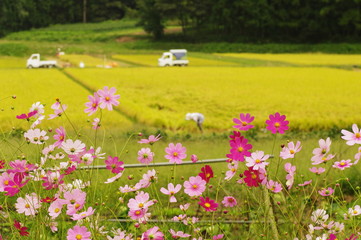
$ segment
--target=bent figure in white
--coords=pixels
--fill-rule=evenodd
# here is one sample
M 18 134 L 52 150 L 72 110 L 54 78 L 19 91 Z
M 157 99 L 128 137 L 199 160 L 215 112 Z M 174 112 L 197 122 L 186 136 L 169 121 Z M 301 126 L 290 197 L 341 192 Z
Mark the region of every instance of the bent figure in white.
M 188 120 L 192 120 L 196 122 L 198 127 L 199 128 L 202 133 L 203 131 L 202 127 L 202 123 L 203 123 L 205 118 L 203 114 L 199 113 L 187 113 L 185 119 Z

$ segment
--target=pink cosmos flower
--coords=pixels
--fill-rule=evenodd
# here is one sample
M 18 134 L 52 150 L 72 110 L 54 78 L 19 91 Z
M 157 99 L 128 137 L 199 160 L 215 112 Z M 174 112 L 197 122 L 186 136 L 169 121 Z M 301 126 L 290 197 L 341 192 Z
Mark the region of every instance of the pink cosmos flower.
M 355 159 L 356 160 L 352 163 L 355 165 L 357 164 L 361 157 L 361 147 L 359 147 L 357 152 L 354 157 Z
M 179 192 L 182 186 L 179 184 L 178 184 L 174 187 L 173 183 L 169 183 L 168 185 L 168 189 L 166 189 L 162 187 L 160 190 L 162 193 L 170 196 L 170 202 L 177 202 L 177 201 L 174 195 L 178 192 Z
M 361 144 L 361 129 L 359 130 L 358 126 L 355 124 L 353 124 L 352 127 L 353 132 L 348 131 L 346 130 L 342 130 L 341 132 L 344 136 L 340 137 L 348 142 L 345 143 L 348 145 Z
M 310 171 L 319 175 L 323 173 L 324 171 L 325 173 L 325 168 L 320 167 L 320 168 L 313 167 L 308 169 L 310 170 Z
M 237 205 L 237 202 L 235 198 L 231 196 L 225 196 L 222 202 L 225 207 L 233 207 Z
M 348 212 L 349 214 L 349 215 L 353 216 L 357 216 L 361 214 L 361 207 L 358 205 L 357 205 L 353 208 L 349 208 Z
M 58 199 L 56 200 L 50 204 L 49 208 L 48 209 L 49 217 L 50 215 L 51 219 L 55 219 L 56 218 L 61 214 L 63 205 L 65 204 L 63 200 L 62 199 Z
M 136 195 L 134 199 L 132 197 L 129 201 L 127 207 L 128 205 L 129 209 L 134 210 L 142 209 L 146 209 L 153 205 L 154 203 L 153 201 L 149 201 L 149 194 L 142 191 Z
M 330 138 L 325 139 L 327 140 L 321 139 L 319 141 L 319 148 L 315 148 L 313 151 L 313 155 L 314 155 L 311 159 L 312 162 L 317 162 L 325 156 L 330 150 L 331 142 Z
M 89 216 L 93 215 L 95 211 L 96 210 L 91 207 L 90 206 L 87 210 L 87 211 L 82 212 L 78 214 L 74 214 L 71 218 L 73 220 L 79 220 Z
M 62 143 L 61 147 L 67 154 L 74 155 L 83 152 L 85 148 L 85 144 L 80 141 L 81 140 L 76 140 L 74 141 L 70 139 L 68 139 Z
M 42 184 L 43 187 L 47 190 L 58 188 L 60 184 L 61 184 L 64 182 L 63 179 L 65 175 L 64 174 L 60 174 L 60 171 L 53 171 L 55 172 L 48 171 L 46 174 L 46 176 L 42 177 L 42 179 L 44 182 Z
M 29 110 L 29 112 L 37 111 L 36 117 L 37 116 L 41 116 L 40 115 L 44 114 L 45 110 L 44 111 L 44 106 L 45 105 L 41 104 L 41 102 L 35 102 L 37 103 L 33 103 Z
M 235 175 L 238 168 L 238 161 L 233 161 L 230 163 L 228 163 L 228 169 L 229 169 L 226 173 L 225 181 L 226 180 L 230 180 Z
M 170 143 L 168 147 L 165 150 L 166 153 L 165 158 L 169 160 L 170 164 L 171 163 L 181 164 L 183 159 L 185 159 L 187 155 L 185 154 L 186 152 L 186 148 L 181 145 L 183 144 L 179 143 L 178 142 L 175 146 L 173 143 Z
M 344 169 L 349 168 L 354 164 L 352 164 L 350 159 L 346 160 L 336 161 L 333 165 L 334 168 L 337 168 L 341 170 L 346 170 Z
M 64 142 L 66 135 L 65 129 L 62 127 L 60 127 L 56 129 L 56 133 L 58 133 L 52 137 L 57 141 L 53 144 L 56 147 L 60 148 L 61 147 L 63 142 Z
M 31 143 L 36 144 L 42 144 L 50 137 L 46 136 L 46 131 L 38 129 L 29 129 L 28 131 L 24 133 L 24 135 L 25 139 Z
M 130 209 L 128 213 L 128 215 L 131 219 L 136 220 L 144 218 L 146 216 L 147 212 L 148 209 L 146 208 L 142 208 L 144 209 Z
M 93 129 L 97 129 L 101 126 L 100 121 L 100 119 L 98 118 L 94 118 L 92 124 L 93 128 L 92 126 Z
M 145 144 L 149 144 L 151 145 L 158 141 L 158 139 L 159 141 L 161 137 L 159 133 L 157 136 L 151 135 L 147 138 L 149 139 L 142 139 L 139 141 L 137 142 L 140 143 Z
M 54 113 L 49 115 L 49 120 L 54 119 L 54 118 L 62 116 L 63 112 L 67 109 L 67 105 L 66 104 L 62 104 L 62 105 L 58 102 L 57 102 L 50 107 L 54 110 Z
M 41 207 L 41 203 L 36 193 L 31 193 L 33 194 L 27 194 L 26 193 L 25 198 L 18 197 L 17 201 L 15 204 L 16 209 L 18 213 L 23 213 L 27 216 L 36 216 L 34 215 L 38 212 L 37 209 L 39 209 Z
M 305 181 L 304 183 L 300 184 L 297 185 L 299 186 L 306 186 L 312 183 L 312 180 L 307 180 L 309 181 Z
M 123 174 L 123 172 L 121 172 L 119 173 L 113 177 L 106 179 L 108 180 L 104 183 L 108 184 L 113 182 L 119 179 Z
M 93 114 L 98 110 L 100 101 L 99 97 L 96 92 L 95 94 L 94 92 L 94 96 L 90 95 L 88 96 L 89 102 L 85 103 L 86 108 L 87 107 L 84 111 L 86 113 L 88 113 L 88 117 L 89 116 Z
M 198 176 L 199 176 L 208 183 L 209 183 L 209 180 L 214 177 L 213 171 L 211 167 L 212 166 L 206 165 L 205 166 L 201 168 L 201 173 L 198 174 Z
M 289 174 L 286 175 L 286 187 L 287 185 L 288 189 L 291 189 L 293 185 L 294 181 L 294 177 L 296 170 L 296 166 L 291 165 L 291 163 L 286 163 L 284 166 L 285 171 Z
M 326 189 L 324 188 L 323 188 L 317 192 L 319 193 L 319 194 L 323 196 L 329 196 L 333 194 L 334 193 L 334 189 L 333 189 L 330 187 Z
M 153 168 L 152 170 L 148 170 L 148 172 L 144 174 L 143 173 L 143 177 L 139 182 L 139 183 L 141 187 L 142 188 L 146 188 L 150 186 L 150 184 L 154 182 L 158 179 L 156 175 L 156 172 Z
M 173 239 L 186 238 L 190 237 L 192 235 L 188 234 L 187 234 L 181 231 L 177 231 L 177 233 L 175 230 L 171 229 L 169 231 L 171 234 Z
M 140 163 L 144 164 L 148 164 L 153 161 L 154 155 L 155 155 L 151 150 L 150 148 L 142 148 L 142 149 L 138 151 L 138 158 L 137 158 Z
M 35 110 L 33 111 L 32 111 L 26 114 L 25 113 L 20 115 L 17 115 L 16 118 L 19 119 L 27 119 L 25 120 L 29 121 L 31 117 L 35 116 L 38 112 L 39 111 Z
M 213 236 L 212 240 L 216 240 L 223 239 L 224 235 L 225 234 L 219 234 L 214 236 Z
M 287 147 L 283 147 L 281 152 L 280 155 L 281 158 L 284 159 L 294 158 L 295 154 L 300 151 L 301 151 L 302 148 L 301 143 L 300 141 L 297 141 L 296 146 L 293 142 L 289 142 Z
M 184 192 L 190 196 L 199 196 L 205 191 L 206 187 L 206 181 L 201 178 L 200 176 L 195 176 L 197 177 L 191 177 L 190 176 L 189 181 L 185 181 L 183 187 L 184 185 Z
M 142 234 L 142 236 L 141 240 L 162 240 L 164 239 L 164 235 L 163 233 L 159 231 L 159 227 L 156 226 L 152 228 L 147 230 L 147 231 Z
M 198 159 L 197 155 L 193 154 L 191 156 L 191 160 L 194 164 L 195 163 L 199 160 Z
M 234 117 L 233 122 L 238 124 L 232 127 L 239 129 L 241 131 L 246 131 L 254 127 L 254 125 L 250 125 L 250 123 L 254 120 L 254 116 L 251 116 L 248 112 L 246 115 L 242 113 L 240 115 L 240 119 L 235 118 Z
M 281 115 L 277 112 L 273 115 L 269 115 L 269 120 L 266 120 L 267 127 L 265 128 L 275 134 L 278 132 L 281 134 L 284 134 L 287 129 L 288 131 L 289 127 L 288 128 L 289 121 L 285 121 L 286 117 L 285 115 Z
M 236 137 L 232 140 L 230 140 L 230 145 L 231 149 L 230 150 L 230 154 L 228 154 L 225 156 L 234 160 L 243 162 L 245 159 L 245 157 L 247 157 L 251 156 L 251 152 L 248 151 L 252 149 L 252 145 L 250 144 L 248 144 L 248 140 L 242 136 L 240 137 Z
M 331 154 L 327 154 L 329 155 L 325 155 L 321 157 L 313 158 L 314 163 L 313 161 L 312 165 L 317 165 L 322 163 L 326 163 L 327 162 L 335 157 L 335 155 Z
M 197 203 L 202 206 L 206 211 L 212 212 L 217 210 L 218 204 L 219 203 L 217 203 L 213 200 L 212 200 L 207 197 L 206 198 L 200 197 L 200 202 Z
M 115 106 L 119 105 L 119 101 L 116 100 L 120 98 L 120 95 L 115 95 L 116 89 L 113 87 L 109 89 L 106 85 L 104 88 L 97 91 L 97 93 L 99 97 L 99 106 L 101 109 L 105 109 L 106 108 L 111 111 L 112 109 L 113 111 L 113 105 Z
M 271 180 L 269 180 L 266 185 L 267 189 L 268 189 L 275 193 L 281 192 L 282 190 L 283 189 L 281 184 L 275 181 Z
M 85 226 L 79 226 L 77 225 L 72 228 L 68 230 L 67 235 L 67 240 L 91 240 L 91 234 Z
M 85 203 L 86 195 L 86 193 L 79 189 L 72 189 L 74 190 L 64 192 L 64 198 L 63 203 L 67 205 L 67 210 L 66 214 L 71 216 L 75 214 L 78 211 L 82 209 Z
M 269 157 L 269 155 L 264 155 L 264 152 L 262 151 L 256 151 L 251 154 L 251 157 L 246 157 L 246 166 L 250 168 L 253 168 L 253 170 L 265 169 L 269 162 L 265 162 Z
M 114 157 L 108 156 L 108 158 L 109 159 L 105 160 L 106 168 L 112 172 L 113 173 L 117 174 L 123 171 L 124 169 L 124 162 L 121 161 L 120 162 L 118 157 Z
M 179 208 L 183 211 L 185 211 L 189 208 L 190 204 L 191 203 L 187 203 L 183 205 L 180 205 Z

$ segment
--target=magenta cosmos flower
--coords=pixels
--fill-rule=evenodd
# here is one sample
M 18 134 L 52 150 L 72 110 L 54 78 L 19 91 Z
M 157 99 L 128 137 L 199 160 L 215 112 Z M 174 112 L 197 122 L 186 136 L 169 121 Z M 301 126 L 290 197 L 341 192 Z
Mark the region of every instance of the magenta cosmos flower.
M 123 164 L 124 166 L 124 162 L 121 161 L 120 162 L 118 157 L 114 157 L 108 156 L 108 158 L 109 159 L 105 160 L 106 168 L 112 172 L 113 173 L 117 174 L 123 171 L 124 169 Z
M 56 133 L 58 133 L 52 137 L 57 141 L 53 144 L 56 147 L 60 148 L 61 147 L 63 142 L 64 142 L 66 135 L 65 129 L 62 127 L 60 127 L 56 129 Z
M 150 151 L 152 150 L 149 148 L 142 148 L 142 149 L 138 151 L 138 158 L 137 158 L 140 163 L 144 164 L 148 164 L 153 161 L 154 155 L 154 153 Z
M 94 96 L 90 95 L 88 96 L 89 102 L 85 103 L 86 108 L 87 107 L 84 111 L 86 113 L 88 113 L 88 116 L 92 115 L 94 113 L 98 110 L 100 101 L 99 95 L 98 97 L 97 93 L 94 93 Z
M 246 131 L 254 127 L 254 125 L 249 124 L 254 120 L 254 116 L 251 116 L 248 112 L 246 115 L 242 113 L 240 115 L 240 119 L 235 118 L 234 117 L 233 122 L 238 125 L 232 126 L 235 128 L 239 129 L 241 131 Z
M 353 124 L 352 127 L 353 132 L 348 131 L 346 130 L 342 130 L 341 132 L 344 136 L 340 137 L 348 142 L 345 143 L 348 145 L 361 144 L 361 129 L 359 130 L 358 126 L 355 124 Z
M 181 164 L 183 159 L 185 159 L 187 155 L 185 154 L 186 152 L 186 148 L 181 145 L 183 144 L 179 143 L 178 142 L 175 146 L 173 143 L 170 143 L 168 147 L 164 150 L 168 154 L 164 156 L 166 157 L 164 158 L 169 159 L 169 162 L 172 163 Z
M 252 149 L 252 145 L 250 144 L 248 144 L 248 140 L 242 136 L 238 137 L 233 138 L 235 139 L 230 140 L 230 145 L 231 149 L 230 150 L 230 154 L 228 154 L 225 156 L 234 160 L 243 162 L 245 159 L 243 158 L 251 156 L 251 152 L 247 151 Z
M 276 134 L 278 131 L 280 134 L 284 134 L 287 129 L 288 131 L 289 127 L 288 128 L 289 121 L 285 121 L 286 117 L 285 115 L 280 115 L 278 112 L 273 115 L 269 115 L 269 119 L 265 121 L 267 125 L 266 129 L 270 131 L 274 134 Z
M 343 170 L 347 168 L 350 168 L 352 164 L 350 159 L 346 160 L 336 161 L 333 166 L 335 168 L 339 168 L 337 169 Z
M 200 202 L 197 203 L 202 206 L 206 211 L 212 212 L 217 210 L 218 204 L 219 203 L 217 203 L 213 200 L 212 200 L 207 197 L 206 198 L 200 197 Z
M 163 233 L 159 231 L 159 227 L 156 226 L 148 230 L 142 234 L 142 238 L 140 239 L 145 240 L 162 240 L 164 239 L 164 235 Z
M 20 115 L 17 115 L 16 118 L 19 119 L 27 119 L 25 120 L 29 121 L 29 119 L 37 114 L 38 112 L 39 111 L 35 110 L 33 111 L 32 111 L 26 114 L 24 113 Z
M 207 165 L 206 165 L 205 166 L 201 168 L 201 173 L 198 174 L 198 176 L 199 176 L 208 183 L 210 179 L 214 177 L 214 174 L 212 169 L 211 166 Z
M 185 181 L 183 187 L 184 185 L 184 192 L 190 196 L 199 196 L 205 191 L 206 187 L 206 181 L 201 178 L 200 176 L 195 176 L 197 177 L 191 177 L 190 176 L 189 181 Z
M 225 196 L 222 202 L 222 204 L 226 207 L 233 207 L 237 205 L 237 202 L 235 198 L 231 196 Z
M 90 240 L 91 238 L 91 234 L 85 226 L 79 226 L 77 225 L 72 228 L 68 230 L 67 236 L 67 240 Z
M 99 106 L 101 109 L 105 109 L 106 108 L 109 110 L 113 110 L 113 105 L 115 106 L 119 105 L 119 101 L 116 100 L 120 98 L 120 95 L 115 95 L 116 89 L 113 87 L 109 89 L 106 85 L 104 88 L 97 91 L 97 93 L 99 97 Z

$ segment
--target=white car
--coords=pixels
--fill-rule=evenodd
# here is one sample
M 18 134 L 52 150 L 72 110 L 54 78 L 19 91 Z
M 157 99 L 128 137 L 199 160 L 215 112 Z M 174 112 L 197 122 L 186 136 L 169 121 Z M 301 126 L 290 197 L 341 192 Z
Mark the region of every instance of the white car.
M 41 61 L 40 58 L 40 54 L 32 54 L 28 60 L 27 61 L 27 68 L 45 68 L 49 68 L 56 67 L 57 65 L 57 61 L 53 60 L 47 61 Z
M 187 50 L 183 49 L 172 49 L 168 52 L 164 52 L 161 58 L 158 59 L 158 65 L 162 67 L 173 66 L 188 66 L 189 62 L 189 60 L 187 60 Z

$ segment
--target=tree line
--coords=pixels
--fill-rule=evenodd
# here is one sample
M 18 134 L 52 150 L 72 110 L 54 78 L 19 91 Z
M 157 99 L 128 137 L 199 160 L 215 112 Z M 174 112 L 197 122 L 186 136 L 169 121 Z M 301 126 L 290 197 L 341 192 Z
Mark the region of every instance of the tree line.
M 158 40 L 163 37 L 166 23 L 172 22 L 178 24 L 182 27 L 182 35 L 185 39 L 197 41 L 202 39 L 207 40 L 245 41 L 270 42 L 274 41 L 281 42 L 310 42 L 333 41 L 355 41 L 360 40 L 361 24 L 361 0 L 45 0 L 0 0 L 0 34 L 58 23 L 89 22 L 94 22 L 112 19 L 120 19 L 126 15 L 127 11 L 135 12 L 141 26 Z

